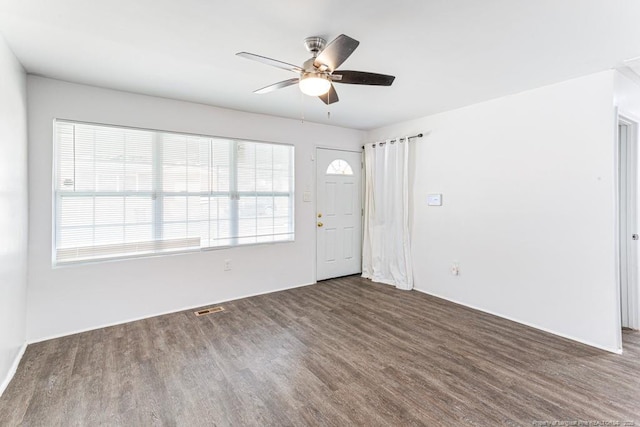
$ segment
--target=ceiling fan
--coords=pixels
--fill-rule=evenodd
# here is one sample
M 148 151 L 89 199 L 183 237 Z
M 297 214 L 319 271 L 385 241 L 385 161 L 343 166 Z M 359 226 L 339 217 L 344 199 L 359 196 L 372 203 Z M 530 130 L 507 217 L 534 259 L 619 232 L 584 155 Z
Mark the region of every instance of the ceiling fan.
M 322 37 L 310 37 L 305 39 L 304 43 L 307 50 L 311 53 L 312 57 L 303 63 L 301 67 L 270 58 L 246 52 L 240 52 L 235 55 L 297 73 L 298 77 L 279 82 L 254 91 L 254 93 L 262 94 L 297 84 L 302 92 L 310 96 L 317 96 L 327 105 L 340 101 L 332 83 L 384 86 L 391 86 L 396 76 L 357 71 L 336 70 L 340 65 L 350 56 L 359 45 L 359 41 L 343 34 L 337 37 L 328 44 Z

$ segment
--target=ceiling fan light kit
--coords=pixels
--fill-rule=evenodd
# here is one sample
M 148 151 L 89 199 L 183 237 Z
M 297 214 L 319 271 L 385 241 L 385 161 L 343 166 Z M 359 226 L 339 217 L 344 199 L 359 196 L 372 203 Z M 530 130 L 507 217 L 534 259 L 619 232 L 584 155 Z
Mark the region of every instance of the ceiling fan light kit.
M 394 76 L 358 71 L 343 71 L 337 69 L 353 52 L 359 46 L 359 41 L 342 34 L 328 44 L 322 37 L 307 37 L 304 42 L 306 49 L 312 54 L 312 58 L 305 61 L 301 67 L 266 57 L 246 52 L 240 52 L 235 55 L 296 73 L 298 77 L 279 82 L 254 91 L 254 93 L 263 94 L 282 88 L 297 84 L 303 93 L 310 96 L 316 96 L 327 105 L 338 102 L 339 98 L 332 83 L 381 86 L 391 86 L 395 78 Z
M 331 83 L 327 76 L 321 73 L 304 73 L 301 77 L 299 81 L 299 87 L 302 92 L 307 95 L 312 96 L 318 96 L 326 94 L 331 88 Z

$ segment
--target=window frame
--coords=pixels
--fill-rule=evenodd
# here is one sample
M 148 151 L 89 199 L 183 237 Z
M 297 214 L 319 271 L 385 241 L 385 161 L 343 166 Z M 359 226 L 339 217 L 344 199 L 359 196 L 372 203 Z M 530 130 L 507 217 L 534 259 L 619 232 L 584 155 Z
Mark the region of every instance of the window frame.
M 296 213 L 295 204 L 296 196 L 295 192 L 296 174 L 295 166 L 296 162 L 296 148 L 294 144 L 261 140 L 186 132 L 103 123 L 60 118 L 54 118 L 52 122 L 52 218 L 51 264 L 53 268 L 63 268 L 69 266 L 108 262 L 130 259 L 168 256 L 250 246 L 296 243 Z M 291 154 L 289 163 L 290 177 L 290 192 L 284 192 L 270 191 L 268 197 L 285 196 L 289 198 L 289 207 L 291 226 L 291 239 L 244 243 L 237 243 L 243 236 L 230 237 L 231 244 L 213 246 L 209 245 L 191 248 L 144 253 L 135 253 L 112 256 L 65 261 L 61 262 L 56 260 L 57 250 L 56 245 L 60 238 L 60 201 L 65 193 L 59 191 L 57 162 L 59 157 L 59 144 L 57 140 L 56 127 L 57 123 L 63 123 L 159 133 L 198 138 L 206 138 L 231 141 L 230 151 L 237 149 L 238 143 L 243 142 L 291 147 Z M 230 201 L 230 221 L 233 229 L 237 229 L 239 222 L 239 206 L 238 202 L 242 196 L 260 197 L 268 192 L 254 191 L 237 191 L 237 183 L 238 162 L 234 152 L 229 164 L 230 170 L 230 175 L 234 176 L 229 185 L 229 191 L 208 191 L 192 192 L 188 191 L 171 193 L 164 192 L 156 187 L 158 181 L 154 178 L 152 191 L 140 192 L 129 194 L 121 192 L 101 192 L 107 196 L 111 195 L 121 197 L 152 197 L 153 215 L 152 224 L 154 237 L 162 233 L 162 201 L 167 195 L 180 196 L 228 196 Z M 157 176 L 157 162 L 156 153 L 162 149 L 154 149 L 153 174 Z M 83 192 L 74 192 L 74 197 L 83 197 Z M 89 196 L 95 193 L 85 192 L 84 196 Z

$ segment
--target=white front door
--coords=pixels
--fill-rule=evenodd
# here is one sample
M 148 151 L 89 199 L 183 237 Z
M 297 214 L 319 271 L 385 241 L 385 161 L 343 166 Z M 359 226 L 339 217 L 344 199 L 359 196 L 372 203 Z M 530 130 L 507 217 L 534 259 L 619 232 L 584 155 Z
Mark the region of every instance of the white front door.
M 316 153 L 317 195 L 316 229 L 317 233 L 317 280 L 321 280 L 354 274 L 361 273 L 362 225 L 362 153 L 318 148 Z

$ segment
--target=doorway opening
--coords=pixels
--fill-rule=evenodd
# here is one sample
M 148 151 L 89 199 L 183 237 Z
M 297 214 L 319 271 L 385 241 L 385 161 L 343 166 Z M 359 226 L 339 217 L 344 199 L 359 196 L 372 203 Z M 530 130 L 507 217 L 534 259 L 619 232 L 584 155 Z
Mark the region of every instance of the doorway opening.
M 618 144 L 619 174 L 618 178 L 619 188 L 619 267 L 620 307 L 621 325 L 623 329 L 640 329 L 639 318 L 639 303 L 640 295 L 638 291 L 638 253 L 639 235 L 637 214 L 638 210 L 638 127 L 637 123 L 620 116 L 618 122 Z

